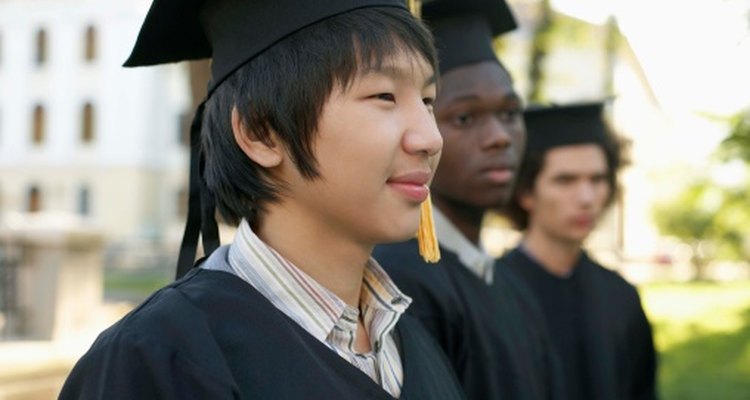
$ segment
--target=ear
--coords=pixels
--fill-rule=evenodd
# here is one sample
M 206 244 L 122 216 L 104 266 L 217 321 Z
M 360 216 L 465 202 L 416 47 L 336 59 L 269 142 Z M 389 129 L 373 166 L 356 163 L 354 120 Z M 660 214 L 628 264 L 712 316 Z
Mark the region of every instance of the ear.
M 231 121 L 233 133 L 235 140 L 244 153 L 251 159 L 262 167 L 269 168 L 278 166 L 283 161 L 283 149 L 276 141 L 273 135 L 269 138 L 268 143 L 258 139 L 256 135 L 248 129 L 241 119 L 236 107 L 233 107 L 231 115 Z
M 533 192 L 527 190 L 518 194 L 518 203 L 522 209 L 529 213 L 533 212 L 534 204 L 535 204 Z

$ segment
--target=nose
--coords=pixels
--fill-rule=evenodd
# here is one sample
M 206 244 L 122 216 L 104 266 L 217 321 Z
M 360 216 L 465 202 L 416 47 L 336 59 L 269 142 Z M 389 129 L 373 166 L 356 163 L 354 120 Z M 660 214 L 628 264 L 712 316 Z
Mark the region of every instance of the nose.
M 407 153 L 414 154 L 423 154 L 429 156 L 437 155 L 441 151 L 443 144 L 443 140 L 438 128 L 433 114 L 421 103 L 419 108 L 412 112 L 407 127 L 406 134 L 404 135 L 403 144 Z
M 589 206 L 593 204 L 596 194 L 596 188 L 592 183 L 588 182 L 582 182 L 579 187 L 577 191 L 578 197 L 577 195 L 579 201 L 581 205 L 585 206 Z
M 483 148 L 493 148 L 504 149 L 510 147 L 512 143 L 512 138 L 509 127 L 497 118 L 493 116 L 489 120 L 485 129 L 483 137 Z

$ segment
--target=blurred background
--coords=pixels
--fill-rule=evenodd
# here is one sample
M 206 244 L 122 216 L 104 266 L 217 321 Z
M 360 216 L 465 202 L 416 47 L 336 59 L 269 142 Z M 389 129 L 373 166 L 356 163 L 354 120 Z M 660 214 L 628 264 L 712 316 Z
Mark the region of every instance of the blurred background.
M 54 399 L 72 365 L 100 332 L 157 288 L 172 280 L 187 207 L 188 130 L 196 101 L 202 98 L 207 76 L 205 63 L 126 69 L 120 66 L 129 54 L 150 0 L 0 0 L 0 400 Z M 628 145 L 629 165 L 622 171 L 622 195 L 586 245 L 598 259 L 637 285 L 654 330 L 660 356 L 659 387 L 663 399 L 750 399 L 750 0 L 510 0 L 521 28 L 497 41 L 496 49 L 513 74 L 524 101 L 561 103 L 611 98 L 607 113 Z M 513 246 L 518 237 L 499 216 L 488 216 L 482 237 L 496 255 Z M 231 241 L 231 229 L 225 228 L 223 241 Z

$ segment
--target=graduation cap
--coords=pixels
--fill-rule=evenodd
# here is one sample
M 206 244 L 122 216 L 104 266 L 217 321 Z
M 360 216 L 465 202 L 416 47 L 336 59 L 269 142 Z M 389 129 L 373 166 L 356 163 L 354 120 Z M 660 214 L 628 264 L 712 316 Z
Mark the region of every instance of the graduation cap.
M 208 58 L 212 58 L 211 75 L 209 94 L 234 71 L 278 42 L 297 31 L 330 17 L 360 8 L 388 6 L 406 8 L 403 0 L 212 0 L 154 0 L 142 26 L 132 53 L 124 65 L 129 67 L 144 66 Z
M 240 67 L 295 32 L 328 18 L 354 10 L 370 7 L 396 7 L 407 9 L 403 0 L 185 0 L 154 0 L 148 12 L 131 54 L 124 65 L 130 67 L 145 66 L 208 58 L 212 58 L 211 76 L 208 88 L 208 97 L 229 76 Z M 204 252 L 207 256 L 219 246 L 218 228 L 215 218 L 215 200 L 206 186 L 202 176 L 204 160 L 200 144 L 200 135 L 205 99 L 198 108 L 191 127 L 190 188 L 188 218 L 178 261 L 177 278 L 181 277 L 193 267 L 198 241 L 198 234 L 202 235 Z
M 434 0 L 423 3 L 422 8 L 422 17 L 431 29 L 435 38 L 435 42 L 438 52 L 441 74 L 461 66 L 484 61 L 494 61 L 499 62 L 492 46 L 492 38 L 516 29 L 517 25 L 514 17 L 507 3 L 503 0 Z
M 526 152 L 543 152 L 554 147 L 587 143 L 593 143 L 602 144 L 606 142 L 608 135 L 608 130 L 604 115 L 604 102 L 590 102 L 558 106 L 536 107 L 530 107 L 523 113 L 527 132 L 527 143 Z

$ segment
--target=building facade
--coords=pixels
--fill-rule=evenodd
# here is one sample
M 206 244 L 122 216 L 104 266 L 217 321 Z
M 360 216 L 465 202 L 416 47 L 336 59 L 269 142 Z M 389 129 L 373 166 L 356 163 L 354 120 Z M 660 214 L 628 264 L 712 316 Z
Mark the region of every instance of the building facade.
M 147 240 L 151 241 L 174 240 L 182 226 L 187 179 L 188 151 L 185 138 L 191 103 L 186 65 L 175 65 L 130 69 L 121 66 L 129 54 L 150 2 L 145 0 L 0 0 L 0 218 L 6 220 L 15 213 L 37 212 L 80 216 L 81 221 L 99 228 L 109 241 Z

